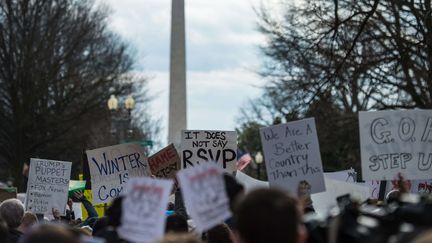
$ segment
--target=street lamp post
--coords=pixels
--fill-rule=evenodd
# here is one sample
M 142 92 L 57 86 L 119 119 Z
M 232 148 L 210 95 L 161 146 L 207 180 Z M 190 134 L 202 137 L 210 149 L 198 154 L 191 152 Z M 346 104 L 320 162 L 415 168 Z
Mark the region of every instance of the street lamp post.
M 131 120 L 131 112 L 135 106 L 135 101 L 131 95 L 128 96 L 124 103 L 124 108 L 126 109 L 119 108 L 119 103 L 117 98 L 112 94 L 109 99 L 107 103 L 108 108 L 111 114 L 111 134 L 116 137 L 117 143 L 126 137 L 130 137 L 132 135 Z M 125 130 L 127 130 L 127 135 L 125 135 Z
M 260 173 L 261 165 L 263 162 L 263 157 L 260 151 L 259 150 L 255 156 L 255 162 L 257 165 L 257 179 L 260 179 Z

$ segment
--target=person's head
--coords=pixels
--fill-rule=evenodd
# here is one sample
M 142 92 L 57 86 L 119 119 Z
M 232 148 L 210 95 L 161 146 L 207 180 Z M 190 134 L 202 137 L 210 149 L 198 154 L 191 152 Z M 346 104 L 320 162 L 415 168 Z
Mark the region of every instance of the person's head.
M 68 243 L 80 243 L 79 237 L 78 237 L 70 230 L 66 226 L 58 224 L 43 224 L 35 227 L 22 238 L 21 243 L 35 243 L 48 242 L 53 243 L 57 242 Z
M 267 243 L 269 242 L 276 243 L 293 242 L 291 243 L 303 242 L 305 237 L 305 230 L 301 223 L 302 217 L 298 203 L 296 199 L 288 194 L 282 191 L 274 189 L 258 189 L 251 192 L 242 199 L 237 205 L 235 213 L 236 223 L 238 234 L 241 242 L 246 243 Z
M 23 217 L 22 218 L 21 223 L 19 227 L 20 231 L 21 231 L 24 233 L 28 231 L 32 226 L 38 223 L 38 220 L 36 215 L 30 212 L 25 212 Z
M 209 243 L 231 243 L 233 242 L 232 239 L 231 231 L 227 225 L 225 224 L 220 224 L 222 225 L 218 225 L 207 231 L 206 238 L 207 238 L 206 242 Z
M 179 233 L 187 233 L 188 231 L 188 224 L 186 218 L 181 215 L 175 214 L 171 214 L 173 215 L 169 215 L 166 219 L 166 223 L 165 230 L 166 233 L 170 232 Z
M 118 197 L 113 200 L 112 205 L 108 208 L 106 212 L 106 216 L 108 217 L 108 225 L 114 227 L 118 227 L 121 225 L 122 205 L 123 197 Z
M 191 234 L 185 233 L 169 233 L 164 236 L 164 238 L 159 242 L 162 243 L 201 243 L 201 242 L 198 238 Z
M 10 199 L 3 201 L 0 205 L 0 217 L 4 219 L 9 229 L 17 228 L 21 223 L 24 213 L 24 206 L 20 200 L 16 199 Z

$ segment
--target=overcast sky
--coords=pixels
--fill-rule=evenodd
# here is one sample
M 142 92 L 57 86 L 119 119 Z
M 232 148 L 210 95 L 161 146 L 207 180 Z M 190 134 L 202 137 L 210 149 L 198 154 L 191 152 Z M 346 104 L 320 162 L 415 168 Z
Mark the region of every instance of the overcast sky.
M 251 98 L 259 96 L 263 82 L 254 72 L 260 65 L 259 51 L 258 46 L 264 42 L 264 38 L 256 29 L 256 16 L 253 10 L 253 6 L 259 6 L 259 0 L 185 0 L 187 69 L 187 106 L 188 110 L 187 119 L 189 129 L 234 130 L 239 113 L 239 109 Z M 111 28 L 132 44 L 137 61 L 135 71 L 144 73 L 151 78 L 149 82 L 149 88 L 156 97 L 151 104 L 151 114 L 162 118 L 164 130 L 162 140 L 166 141 L 168 122 L 168 104 L 169 56 L 171 0 L 109 0 L 104 2 L 109 5 L 113 12 L 110 21 Z

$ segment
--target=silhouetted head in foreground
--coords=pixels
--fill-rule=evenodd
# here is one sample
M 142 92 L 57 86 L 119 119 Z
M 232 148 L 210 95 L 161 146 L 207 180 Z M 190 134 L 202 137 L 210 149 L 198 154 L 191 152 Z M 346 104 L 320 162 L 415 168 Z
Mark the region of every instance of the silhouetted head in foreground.
M 305 241 L 305 230 L 302 224 L 302 215 L 297 200 L 289 194 L 279 190 L 273 189 L 258 189 L 250 193 L 240 201 L 236 208 L 236 224 L 239 236 L 239 241 L 243 243 L 286 243 L 284 242 L 300 243 Z
M 22 243 L 39 243 L 43 242 L 54 243 L 80 243 L 80 239 L 70 230 L 66 226 L 58 224 L 43 224 L 35 227 L 30 232 L 25 235 L 21 242 Z

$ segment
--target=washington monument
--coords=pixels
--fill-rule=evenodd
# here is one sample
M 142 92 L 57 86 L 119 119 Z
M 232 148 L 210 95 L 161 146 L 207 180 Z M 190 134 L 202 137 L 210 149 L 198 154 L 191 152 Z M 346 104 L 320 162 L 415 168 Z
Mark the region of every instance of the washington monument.
M 184 0 L 172 0 L 171 34 L 170 51 L 170 82 L 169 105 L 168 143 L 173 143 L 178 149 L 180 145 L 181 135 L 181 131 L 187 128 L 187 112 L 186 89 L 186 61 L 185 52 L 186 54 L 185 45 L 185 23 Z

